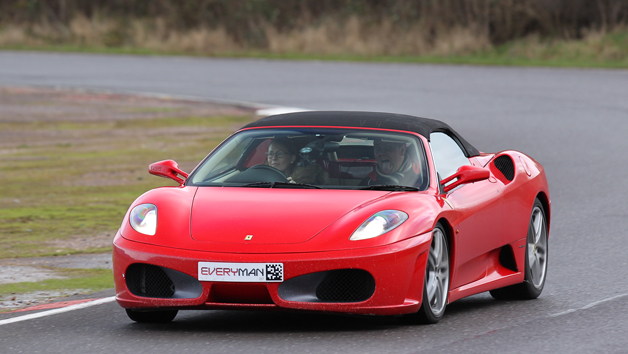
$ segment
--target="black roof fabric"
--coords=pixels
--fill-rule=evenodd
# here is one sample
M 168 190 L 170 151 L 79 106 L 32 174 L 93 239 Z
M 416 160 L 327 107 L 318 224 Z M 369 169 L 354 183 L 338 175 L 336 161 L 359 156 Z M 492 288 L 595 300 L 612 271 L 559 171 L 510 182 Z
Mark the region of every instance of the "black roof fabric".
M 429 139 L 431 132 L 445 132 L 459 142 L 467 157 L 476 156 L 480 154 L 478 150 L 470 144 L 445 123 L 438 120 L 399 114 L 368 112 L 344 111 L 308 111 L 275 115 L 262 118 L 245 126 L 243 128 L 263 127 L 286 126 L 326 126 L 349 127 L 361 127 L 385 129 L 400 130 L 415 132 Z

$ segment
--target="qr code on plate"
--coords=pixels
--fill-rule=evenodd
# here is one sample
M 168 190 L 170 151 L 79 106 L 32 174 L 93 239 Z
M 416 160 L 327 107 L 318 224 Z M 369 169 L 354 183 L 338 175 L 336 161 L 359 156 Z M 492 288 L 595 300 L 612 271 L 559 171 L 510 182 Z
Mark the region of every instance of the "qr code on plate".
M 283 281 L 283 264 L 279 263 L 280 264 L 266 264 L 266 280 L 269 281 Z

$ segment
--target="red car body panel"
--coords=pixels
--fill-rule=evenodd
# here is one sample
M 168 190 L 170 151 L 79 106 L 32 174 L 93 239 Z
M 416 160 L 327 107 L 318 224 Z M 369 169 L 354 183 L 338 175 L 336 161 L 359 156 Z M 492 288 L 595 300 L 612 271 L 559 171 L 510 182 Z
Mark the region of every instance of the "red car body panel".
M 440 222 L 447 231 L 450 251 L 450 273 L 449 302 L 474 294 L 522 282 L 524 278 L 525 248 L 531 209 L 536 198 L 544 204 L 549 229 L 550 205 L 547 181 L 542 166 L 526 155 L 515 151 L 504 151 L 496 154 L 483 154 L 468 158 L 471 164 L 488 170 L 491 176 L 486 180 L 462 185 L 447 193 L 440 192 L 431 152 L 426 154 L 430 169 L 430 184 L 426 191 L 406 192 L 366 190 L 242 188 L 198 187 L 193 186 L 163 187 L 144 193 L 130 207 L 114 240 L 113 260 L 117 302 L 123 307 L 134 309 L 161 309 L 278 308 L 360 314 L 393 315 L 417 312 L 421 305 L 427 255 L 431 242 L 431 230 Z M 279 282 L 254 283 L 200 282 L 203 290 L 194 298 L 154 298 L 134 295 L 127 286 L 125 277 L 130 265 L 138 263 L 173 269 L 194 278 L 198 277 L 198 262 L 283 263 L 285 281 L 307 274 L 339 269 L 361 269 L 371 274 L 376 284 L 374 294 L 365 301 L 345 303 L 289 301 L 279 296 Z M 384 235 L 366 240 L 352 241 L 348 238 L 367 218 L 381 210 L 401 210 L 409 215 L 408 221 Z M 133 207 L 145 203 L 156 204 L 160 217 L 157 222 L 157 234 L 150 236 L 138 232 L 129 224 L 129 213 Z M 514 179 L 508 180 L 493 163 L 496 157 L 508 155 L 514 163 Z M 511 252 L 515 265 L 507 266 L 499 259 L 502 252 Z M 429 148 L 428 139 L 416 133 L 404 132 L 415 135 Z

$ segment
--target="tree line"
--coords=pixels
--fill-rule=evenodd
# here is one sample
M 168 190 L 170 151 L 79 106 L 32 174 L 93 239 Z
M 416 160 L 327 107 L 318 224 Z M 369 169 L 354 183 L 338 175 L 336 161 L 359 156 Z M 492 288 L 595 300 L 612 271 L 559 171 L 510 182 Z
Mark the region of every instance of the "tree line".
M 263 47 L 267 45 L 267 31 L 262 30 L 270 26 L 278 33 L 292 31 L 334 21 L 341 24 L 351 18 L 358 18 L 362 24 L 373 24 L 375 28 L 385 21 L 398 29 L 413 28 L 419 23 L 424 31 L 436 33 L 457 28 L 469 29 L 488 38 L 493 45 L 535 34 L 544 37 L 571 39 L 581 38 L 588 31 L 609 31 L 628 25 L 628 0 L 88 0 L 0 0 L 0 29 L 5 25 L 31 25 L 44 22 L 62 29 L 78 15 L 88 19 L 99 18 L 114 19 L 124 26 L 126 21 L 138 19 L 161 19 L 171 30 L 182 31 L 198 28 L 223 28 L 235 42 L 252 47 Z

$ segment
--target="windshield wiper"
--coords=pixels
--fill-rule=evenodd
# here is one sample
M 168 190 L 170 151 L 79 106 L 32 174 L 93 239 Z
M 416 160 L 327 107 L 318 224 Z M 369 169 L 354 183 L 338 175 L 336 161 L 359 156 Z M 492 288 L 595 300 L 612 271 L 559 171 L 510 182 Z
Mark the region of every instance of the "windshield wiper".
M 315 185 L 300 183 L 295 183 L 279 182 L 275 182 L 274 187 L 281 186 L 281 188 L 288 187 L 286 188 L 291 188 L 291 187 L 295 188 L 301 187 L 306 188 L 317 189 L 321 189 L 323 188 Z
M 373 190 L 392 191 L 419 191 L 420 189 L 415 187 L 398 185 L 371 185 L 373 186 L 369 186 L 365 187 L 359 189 L 364 190 Z
M 281 188 L 293 188 L 297 189 L 302 188 L 323 189 L 321 187 L 313 185 L 307 184 L 298 183 L 280 182 L 255 182 L 253 183 L 246 184 L 241 187 L 258 187 Z
M 253 183 L 249 183 L 241 186 L 235 185 L 233 186 L 242 187 L 267 187 L 272 188 L 272 184 L 276 183 L 274 182 L 255 182 Z

